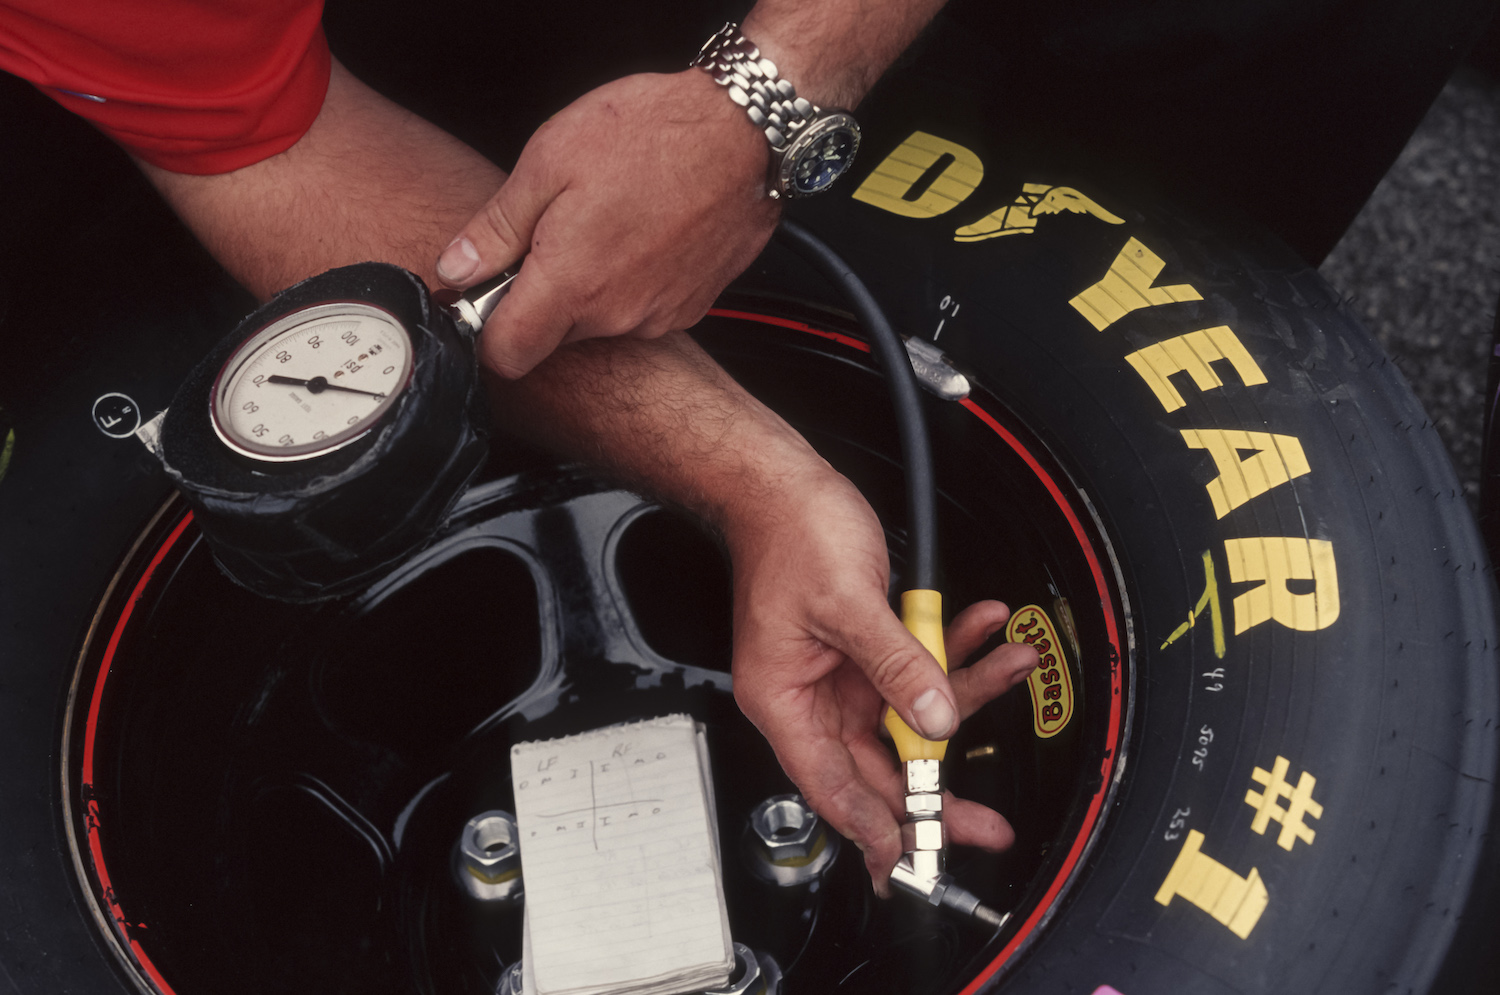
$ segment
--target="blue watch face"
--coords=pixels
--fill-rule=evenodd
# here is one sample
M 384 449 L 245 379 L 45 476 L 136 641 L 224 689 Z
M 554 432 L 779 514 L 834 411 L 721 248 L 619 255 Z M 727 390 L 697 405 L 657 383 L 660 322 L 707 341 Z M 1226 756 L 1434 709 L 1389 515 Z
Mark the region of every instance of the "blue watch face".
M 804 195 L 816 193 L 825 189 L 847 170 L 852 162 L 857 143 L 854 133 L 849 129 L 840 127 L 820 136 L 805 149 L 798 158 L 793 172 L 792 183 L 797 194 Z

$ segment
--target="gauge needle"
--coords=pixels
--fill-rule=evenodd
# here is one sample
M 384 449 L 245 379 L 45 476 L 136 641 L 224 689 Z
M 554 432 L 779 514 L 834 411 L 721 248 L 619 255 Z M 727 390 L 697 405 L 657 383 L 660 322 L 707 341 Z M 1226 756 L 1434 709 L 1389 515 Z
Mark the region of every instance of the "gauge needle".
M 326 390 L 330 390 L 360 394 L 378 398 L 385 398 L 385 394 L 347 387 L 329 383 L 326 378 L 320 376 L 309 379 L 292 378 L 280 375 L 271 375 L 267 377 L 267 382 L 279 384 L 305 386 L 310 393 L 316 394 Z

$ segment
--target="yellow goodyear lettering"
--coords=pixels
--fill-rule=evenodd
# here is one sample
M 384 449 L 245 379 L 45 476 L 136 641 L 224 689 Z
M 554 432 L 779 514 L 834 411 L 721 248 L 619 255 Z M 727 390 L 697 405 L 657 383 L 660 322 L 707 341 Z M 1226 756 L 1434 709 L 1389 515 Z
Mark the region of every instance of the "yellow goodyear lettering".
M 1133 236 L 1121 250 L 1102 279 L 1068 302 L 1100 332 L 1132 311 L 1168 303 L 1203 300 L 1201 294 L 1189 284 L 1183 284 L 1158 287 L 1152 286 L 1165 266 L 1165 261 Z
M 1326 628 L 1337 620 L 1340 610 L 1336 565 L 1332 541 L 1299 537 L 1257 537 L 1225 540 L 1225 549 L 1231 582 L 1262 581 L 1257 587 L 1235 597 L 1233 601 L 1234 633 L 1238 635 L 1259 624 L 1272 620 L 1297 631 L 1314 631 Z M 1290 581 L 1313 581 L 1313 591 L 1294 594 L 1289 588 Z
M 1162 341 L 1127 355 L 1126 360 L 1144 380 L 1168 413 L 1182 408 L 1186 402 L 1168 378 L 1175 373 L 1187 372 L 1200 392 L 1224 386 L 1223 382 L 1210 364 L 1217 361 L 1227 361 L 1247 387 L 1267 383 L 1266 377 L 1237 336 L 1228 326 L 1216 326 Z
M 922 131 L 915 131 L 879 163 L 852 195 L 854 199 L 902 216 L 918 218 L 934 217 L 952 209 L 971 195 L 983 177 L 984 167 L 977 155 L 961 145 Z M 940 171 L 922 190 L 917 185 L 935 167 Z
M 1037 737 L 1044 739 L 1054 737 L 1068 725 L 1074 710 L 1074 696 L 1069 668 L 1057 628 L 1043 609 L 1035 605 L 1029 605 L 1014 612 L 1007 627 L 1007 639 L 1012 642 L 1021 642 L 1034 647 L 1041 661 L 1040 665 L 1027 679 L 1033 709 L 1034 731 Z
M 1247 876 L 1241 877 L 1224 865 L 1200 852 L 1205 834 L 1191 829 L 1173 865 L 1154 898 L 1159 904 L 1168 905 L 1174 897 L 1179 896 L 1206 912 L 1241 939 L 1248 938 L 1268 904 L 1268 892 L 1256 868 L 1251 868 Z
M 1234 509 L 1277 486 L 1311 472 L 1303 447 L 1295 436 L 1236 430 L 1181 430 L 1182 439 L 1190 448 L 1207 450 L 1216 464 L 1219 474 L 1205 485 L 1217 518 L 1222 518 Z M 1241 457 L 1242 451 L 1253 451 L 1252 455 Z
M 1232 600 L 1235 635 L 1272 620 L 1297 631 L 1316 631 L 1334 624 L 1341 610 L 1332 542 L 1301 537 L 1254 537 L 1224 541 L 1231 583 L 1261 582 Z M 905 217 L 930 218 L 946 213 L 969 198 L 984 177 L 984 164 L 969 148 L 920 130 L 913 132 L 878 165 L 852 195 L 854 199 Z M 1275 487 L 1312 472 L 1297 437 L 1263 432 L 1195 429 L 1181 431 L 1186 445 L 1208 451 L 1219 473 L 1206 487 L 1218 518 Z M 1225 385 L 1214 363 L 1226 362 L 1246 386 L 1266 385 L 1268 378 L 1229 326 L 1216 326 L 1183 334 L 1136 350 L 1124 357 L 1168 413 L 1184 408 L 1185 401 L 1172 377 L 1185 372 L 1201 393 Z M 1165 267 L 1165 260 L 1134 236 L 1120 250 L 1101 279 L 1072 298 L 1068 303 L 1099 332 L 1136 310 L 1204 299 L 1192 284 L 1155 285 Z M 1070 720 L 1073 709 L 1071 678 L 1055 626 L 1040 607 L 1030 605 L 1013 615 L 1007 633 L 1012 642 L 1029 634 L 1048 643 L 1042 667 L 1028 678 L 1037 736 L 1054 737 Z M 1073 188 L 1028 182 L 1014 201 L 955 232 L 955 240 L 967 242 L 1034 232 L 1039 216 L 1067 212 L 1086 214 L 1113 225 L 1124 221 Z M 1207 553 L 1205 592 L 1185 623 L 1169 636 L 1163 648 L 1180 638 L 1206 611 L 1213 621 L 1215 656 L 1225 655 L 1220 599 Z M 1262 909 L 1264 890 L 1252 869 L 1251 878 L 1234 880 L 1260 888 Z M 1290 583 L 1312 581 L 1312 591 L 1292 592 Z M 1260 914 L 1257 909 L 1241 935 L 1246 935 Z

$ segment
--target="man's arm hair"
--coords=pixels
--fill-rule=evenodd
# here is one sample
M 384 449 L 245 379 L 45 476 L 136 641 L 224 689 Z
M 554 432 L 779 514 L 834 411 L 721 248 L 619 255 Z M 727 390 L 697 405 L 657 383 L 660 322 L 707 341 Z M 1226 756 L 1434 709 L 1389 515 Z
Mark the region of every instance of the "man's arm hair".
M 823 106 L 853 109 L 894 61 L 912 43 L 941 8 L 946 0 L 824 0 L 818 4 L 801 0 L 758 0 L 742 25 L 743 33 L 776 63 L 780 76 L 793 82 L 799 94 Z
M 825 463 L 798 433 L 741 389 L 685 333 L 665 329 L 656 339 L 613 338 L 565 344 L 520 379 L 503 380 L 491 363 L 491 397 L 508 428 L 574 456 L 590 460 L 650 492 L 697 512 L 720 528 L 735 566 L 735 697 L 772 744 L 790 775 L 831 824 L 859 844 L 878 888 L 901 852 L 900 832 L 880 788 L 898 776 L 875 731 L 881 699 L 919 728 L 913 708 L 939 691 L 950 719 L 958 715 L 954 690 L 932 656 L 906 631 L 887 604 L 889 564 L 881 523 L 854 487 Z M 312 129 L 289 151 L 223 176 L 182 176 L 144 167 L 151 179 L 232 274 L 261 297 L 333 266 L 371 259 L 401 264 L 434 284 L 437 253 L 494 192 L 517 184 L 466 146 L 373 93 L 336 65 L 325 105 Z M 924 19 L 903 8 L 873 28 L 859 23 L 860 4 L 830 0 L 821 43 L 845 54 L 821 62 L 818 76 L 793 56 L 781 56 L 790 77 L 817 102 L 852 104 Z M 678 95 L 704 122 L 683 130 L 695 150 L 708 143 L 717 157 L 736 147 L 747 213 L 765 214 L 765 141 L 703 73 L 693 70 L 669 79 L 688 87 Z M 956 805 L 949 828 L 955 841 L 1003 848 L 1009 831 L 999 816 L 976 805 L 967 824 Z M 692 296 L 716 293 L 691 266 L 669 276 L 692 283 Z M 599 243 L 598 216 L 586 212 L 581 245 Z M 537 298 L 544 309 L 558 309 L 557 293 L 543 282 Z M 844 94 L 817 89 L 823 77 L 843 77 Z M 640 207 L 639 184 L 625 183 L 626 207 Z M 628 284 L 640 283 L 641 271 L 633 262 L 623 274 Z M 747 238 L 764 240 L 773 215 Z M 734 229 L 733 218 L 719 217 L 715 232 Z M 683 251 L 672 228 L 661 242 Z
M 143 163 L 141 168 L 200 239 L 240 283 L 262 298 L 316 273 L 353 262 L 376 260 L 403 265 L 437 287 L 432 265 L 445 239 L 505 181 L 505 173 L 466 145 L 378 94 L 335 63 L 325 106 L 310 131 L 291 150 L 232 173 L 204 176 L 171 173 Z M 749 482 L 791 467 L 823 462 L 792 429 L 747 394 L 684 333 L 655 340 L 611 340 L 560 349 L 534 376 L 514 383 L 492 376 L 489 389 L 506 427 L 518 435 L 605 468 L 624 481 L 688 508 L 719 524 L 756 489 Z

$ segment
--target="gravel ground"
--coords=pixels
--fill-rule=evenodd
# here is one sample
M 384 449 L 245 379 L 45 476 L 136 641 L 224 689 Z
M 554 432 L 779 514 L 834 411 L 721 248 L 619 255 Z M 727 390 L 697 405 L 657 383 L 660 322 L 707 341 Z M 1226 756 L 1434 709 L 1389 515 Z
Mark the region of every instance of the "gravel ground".
M 1497 298 L 1500 294 L 1500 80 L 1475 69 L 1463 68 L 1449 82 L 1361 213 L 1321 267 L 1321 274 L 1344 295 L 1403 371 L 1445 440 L 1472 508 L 1477 509 L 1485 387 Z

